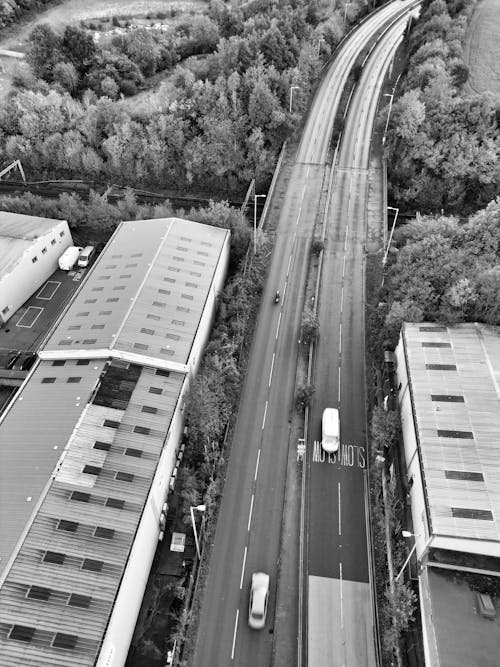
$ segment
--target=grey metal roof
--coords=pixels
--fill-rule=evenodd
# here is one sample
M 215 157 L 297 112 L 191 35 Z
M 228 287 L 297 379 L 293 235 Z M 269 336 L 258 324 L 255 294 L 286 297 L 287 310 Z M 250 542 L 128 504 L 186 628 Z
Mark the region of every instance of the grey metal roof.
M 60 457 L 104 366 L 104 361 L 100 360 L 88 365 L 77 365 L 77 361 L 67 361 L 64 366 L 53 366 L 51 362 L 42 362 L 34 372 L 30 380 L 22 387 L 9 411 L 3 414 L 0 420 L 0 554 L 0 579 L 32 513 L 36 511 L 37 503 Z M 68 383 L 68 377 L 80 377 L 81 381 Z M 53 382 L 45 382 L 46 378 L 54 378 Z
M 500 556 L 500 328 L 477 324 L 466 324 L 454 327 L 445 327 L 432 324 L 406 324 L 403 328 L 403 333 L 428 501 L 434 534 L 467 539 L 480 539 L 498 542 Z
M 0 654 L 5 665 L 28 664 L 83 667 L 93 665 L 98 653 L 165 439 L 185 376 L 115 361 L 108 364 L 89 405 L 82 399 L 79 410 L 79 420 L 72 416 L 73 428 L 63 459 L 54 471 L 54 458 L 38 473 L 38 482 L 49 482 L 46 492 L 0 589 Z M 59 402 L 59 393 L 51 397 L 62 415 L 40 409 L 36 420 L 38 439 L 47 444 L 54 435 L 67 404 Z M 54 385 L 60 392 L 70 387 L 65 381 L 75 374 L 75 361 L 67 361 L 63 367 L 53 367 L 50 362 L 42 362 L 36 379 L 30 381 L 39 393 L 41 377 L 49 377 L 58 371 L 58 380 Z M 35 438 L 25 423 L 18 422 L 17 440 L 29 442 L 18 462 L 20 472 L 29 467 Z M 104 365 L 99 361 L 85 367 L 87 390 Z M 57 632 L 71 636 L 74 647 L 69 650 L 52 645 Z M 14 626 L 29 628 L 30 641 L 18 640 L 10 636 Z M 54 552 L 63 563 L 47 562 L 47 552 Z M 59 442 L 69 437 L 67 428 L 59 437 Z
M 93 350 L 119 350 L 134 353 L 154 359 L 186 364 L 218 262 L 229 234 L 227 230 L 176 218 L 123 222 L 94 266 L 75 299 L 44 347 L 44 353 L 84 351 L 91 355 Z
M 36 239 L 50 233 L 51 230 L 60 225 L 64 221 L 2 211 L 0 211 L 0 277 L 5 274 L 11 273 L 13 269 L 25 252 L 29 251 Z

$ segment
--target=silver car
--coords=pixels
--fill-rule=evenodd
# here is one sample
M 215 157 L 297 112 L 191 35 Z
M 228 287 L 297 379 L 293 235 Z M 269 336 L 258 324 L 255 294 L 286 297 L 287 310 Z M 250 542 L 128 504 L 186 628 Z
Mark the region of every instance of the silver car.
M 265 626 L 268 600 L 269 590 L 269 574 L 258 572 L 252 575 L 252 581 L 250 594 L 249 613 L 248 623 L 251 628 L 256 629 L 261 629 Z

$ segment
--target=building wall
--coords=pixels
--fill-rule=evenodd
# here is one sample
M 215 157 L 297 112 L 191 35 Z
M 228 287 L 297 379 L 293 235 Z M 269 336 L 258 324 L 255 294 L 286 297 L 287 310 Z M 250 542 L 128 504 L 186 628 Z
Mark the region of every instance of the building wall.
M 410 388 L 403 343 L 401 337 L 395 352 L 397 361 L 397 366 L 396 370 L 399 389 L 398 394 L 406 468 L 408 484 L 410 488 L 410 496 L 413 527 L 413 531 L 416 536 L 415 540 L 417 544 L 416 551 L 417 558 L 422 558 L 429 536 L 423 482 L 418 452 L 416 428 L 412 407 Z
M 23 255 L 12 272 L 0 278 L 0 322 L 7 322 L 10 318 L 35 291 L 40 288 L 58 267 L 58 259 L 65 249 L 72 244 L 72 238 L 67 221 L 61 221 L 59 225 L 55 226 L 50 232 L 34 240 L 31 248 L 25 250 Z M 41 252 L 46 247 L 46 253 Z M 38 260 L 33 263 L 35 256 Z M 55 239 L 55 244 L 50 243 Z

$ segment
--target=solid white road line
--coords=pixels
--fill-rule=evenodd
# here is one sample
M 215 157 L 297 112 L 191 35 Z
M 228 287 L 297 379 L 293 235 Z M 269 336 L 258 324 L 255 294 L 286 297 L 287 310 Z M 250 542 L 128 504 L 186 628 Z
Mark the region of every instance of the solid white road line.
M 281 320 L 281 316 L 282 314 L 280 310 L 279 316 L 278 323 L 276 331 L 275 339 L 277 340 L 279 333 L 280 326 Z M 286 290 L 286 287 L 285 288 Z
M 234 658 L 235 645 L 236 639 L 237 629 L 239 614 L 239 608 L 236 613 L 235 625 L 234 627 L 233 640 L 231 656 L 231 660 L 235 659 Z
M 267 413 L 268 403 L 268 401 L 266 401 L 262 425 L 262 430 L 264 430 Z
M 339 331 L 339 355 L 341 354 L 342 348 L 342 325 L 340 322 Z
M 344 288 L 342 286 L 341 293 L 341 300 L 340 309 L 340 313 L 342 316 L 343 306 L 344 292 Z
M 259 464 L 260 460 L 260 456 L 261 450 L 259 449 L 257 458 L 255 472 L 254 477 L 254 481 L 256 481 L 258 473 Z
M 268 386 L 269 388 L 271 385 L 272 378 L 274 365 L 275 359 L 275 353 L 273 353 L 271 368 L 269 377 Z
M 340 390 L 341 384 L 340 386 L 341 373 L 341 369 L 339 365 L 338 372 L 338 396 L 339 406 L 340 404 Z
M 243 560 L 242 567 L 240 582 L 240 590 L 242 589 L 244 574 L 246 562 L 247 552 L 247 546 L 245 546 L 244 556 Z
M 252 494 L 251 500 L 251 504 L 250 506 L 248 522 L 247 529 L 248 533 L 250 531 L 250 527 L 251 523 L 253 509 L 254 499 L 254 494 Z
M 339 481 L 338 486 L 338 525 L 339 523 L 338 529 L 338 533 L 340 537 L 341 534 L 341 486 Z
M 340 603 L 341 623 L 341 628 L 345 627 L 344 626 L 343 619 L 343 589 L 342 582 L 343 584 L 342 575 L 342 562 L 340 562 Z

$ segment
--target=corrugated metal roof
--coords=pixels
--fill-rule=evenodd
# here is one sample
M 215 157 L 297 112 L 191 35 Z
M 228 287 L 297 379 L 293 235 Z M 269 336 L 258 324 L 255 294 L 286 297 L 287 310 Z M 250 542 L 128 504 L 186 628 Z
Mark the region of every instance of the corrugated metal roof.
M 405 323 L 403 332 L 428 500 L 434 533 L 468 539 L 480 539 L 500 542 L 500 328 L 477 324 L 466 324 L 455 327 L 434 327 L 430 324 L 411 324 Z
M 6 665 L 34 664 L 67 667 L 93 665 L 99 650 L 149 490 L 185 378 L 185 366 L 229 231 L 177 219 L 166 219 L 121 224 L 39 356 L 48 350 L 55 360 L 43 359 L 0 424 L 1 468 L 5 481 L 1 520 L 3 578 L 0 591 L 0 654 Z M 125 349 L 135 363 L 120 359 Z M 83 359 L 70 358 L 77 351 Z M 94 350 L 100 360 L 91 358 Z
M 100 257 L 65 315 L 45 345 L 46 352 L 81 350 L 116 349 L 147 356 L 152 359 L 182 363 L 187 361 L 218 262 L 229 231 L 177 218 L 123 222 Z
M 104 366 L 104 362 L 100 360 L 88 365 L 77 365 L 77 361 L 67 361 L 64 366 L 53 366 L 51 362 L 41 362 L 30 379 L 21 390 L 8 412 L 3 415 L 0 424 L 0 531 L 2 537 L 0 541 L 0 577 L 30 517 L 35 510 L 38 501 L 90 396 Z M 67 383 L 68 377 L 81 377 L 78 383 Z
M 177 373 L 158 373 L 151 367 L 133 367 L 127 387 L 128 403 L 121 409 L 111 406 L 114 392 L 108 387 L 100 399 L 100 388 L 93 395 L 91 403 L 82 414 L 84 400 L 80 409 L 81 417 L 70 438 L 64 458 L 53 475 L 49 487 L 0 590 L 0 654 L 5 665 L 29 664 L 82 667 L 94 665 L 128 558 L 135 534 L 185 376 Z M 53 414 L 42 411 L 37 416 L 37 432 L 44 442 L 54 431 Z M 54 368 L 59 374 L 57 382 L 46 386 L 69 387 L 64 381 L 75 376 L 74 362 L 66 362 L 64 366 Z M 51 646 L 57 632 L 73 636 L 76 645 L 70 651 Z M 30 642 L 8 638 L 14 624 L 33 629 Z M 127 364 L 121 363 L 123 379 L 113 379 L 117 395 L 127 382 Z M 39 390 L 40 376 L 49 376 L 53 368 L 49 362 L 42 362 L 38 380 L 34 383 Z M 17 438 L 31 440 L 25 424 L 19 423 Z M 54 466 L 54 460 L 40 474 L 40 481 L 47 481 Z M 54 552 L 63 563 L 47 562 L 46 552 Z M 21 470 L 29 465 L 30 451 L 19 462 Z M 83 367 L 91 377 L 94 365 L 103 365 L 101 361 Z M 113 365 L 107 367 L 100 386 L 104 385 Z M 36 586 L 33 599 L 28 596 L 32 586 Z
M 60 225 L 64 221 L 2 211 L 0 211 L 0 280 L 2 275 L 11 273 L 13 269 L 20 259 L 32 246 L 34 241 L 41 236 L 49 234 L 51 230 Z

